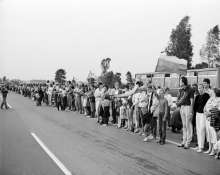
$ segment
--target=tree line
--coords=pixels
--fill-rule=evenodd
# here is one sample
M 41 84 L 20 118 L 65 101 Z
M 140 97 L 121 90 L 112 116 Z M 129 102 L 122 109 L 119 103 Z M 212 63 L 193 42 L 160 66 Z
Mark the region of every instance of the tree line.
M 180 59 L 185 59 L 187 62 L 187 69 L 199 68 L 197 69 L 206 68 L 211 68 L 215 67 L 220 66 L 220 57 L 219 46 L 220 48 L 219 41 L 220 43 L 219 33 L 220 33 L 218 25 L 216 25 L 207 32 L 206 41 L 202 46 L 200 50 L 201 62 L 193 67 L 192 64 L 193 50 L 193 46 L 191 40 L 191 24 L 189 23 L 190 17 L 186 16 L 181 19 L 179 23 L 171 32 L 170 38 L 167 46 L 164 50 L 167 56 L 175 56 Z M 98 77 L 94 77 L 90 71 L 89 75 L 87 79 L 89 84 L 93 84 L 97 81 L 100 81 L 106 84 L 110 87 L 112 87 L 116 81 L 121 83 L 121 73 L 119 72 L 114 73 L 113 71 L 109 71 L 111 61 L 111 57 L 102 59 L 100 64 L 101 68 L 101 75 Z M 64 69 L 58 69 L 55 74 L 55 81 L 61 83 L 65 82 L 66 77 L 66 73 Z M 133 84 L 134 82 L 132 75 L 129 70 L 126 74 L 126 78 L 127 84 Z M 73 83 L 77 81 L 73 78 Z
M 165 53 L 169 56 L 175 56 L 181 59 L 185 59 L 187 62 L 187 67 L 188 69 L 192 69 L 192 67 L 193 46 L 191 42 L 191 25 L 189 22 L 190 18 L 189 16 L 185 16 L 179 23 L 174 30 L 173 28 L 170 36 L 170 40 L 167 47 L 165 49 Z M 200 50 L 200 55 L 203 61 L 199 64 L 195 65 L 194 69 L 195 68 L 204 68 L 208 67 L 211 68 L 215 67 L 220 66 L 220 57 L 219 46 L 220 48 L 219 41 L 220 43 L 219 33 L 220 33 L 218 25 L 215 25 L 214 27 L 210 29 L 207 33 L 206 39 L 206 43 L 204 44 Z

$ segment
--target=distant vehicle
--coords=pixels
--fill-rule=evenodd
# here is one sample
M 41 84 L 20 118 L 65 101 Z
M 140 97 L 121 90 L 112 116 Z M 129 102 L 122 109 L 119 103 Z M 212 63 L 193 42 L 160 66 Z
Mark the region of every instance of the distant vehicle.
M 205 78 L 209 78 L 210 80 L 211 87 L 216 88 L 220 88 L 220 67 L 216 68 L 210 68 L 200 69 L 196 69 L 188 70 L 187 72 L 187 76 L 186 76 L 188 79 L 189 84 L 193 84 L 198 83 L 198 84 L 202 83 L 203 79 Z
M 151 81 L 155 86 L 165 87 L 169 87 L 172 90 L 176 90 L 179 88 L 180 84 L 180 79 L 182 75 L 174 73 L 164 72 L 152 72 L 148 73 L 139 73 L 135 74 L 135 79 L 138 80 L 145 82 Z M 216 68 L 211 68 L 199 69 L 195 69 L 187 70 L 186 75 L 183 76 L 186 76 L 190 85 L 197 83 L 196 84 L 202 83 L 203 79 L 205 78 L 209 78 L 211 83 L 212 88 L 213 87 L 220 88 L 220 67 Z

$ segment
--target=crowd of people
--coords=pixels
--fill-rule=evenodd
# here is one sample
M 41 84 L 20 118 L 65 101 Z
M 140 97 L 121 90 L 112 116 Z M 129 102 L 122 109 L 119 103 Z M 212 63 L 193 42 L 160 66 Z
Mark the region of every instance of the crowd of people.
M 220 134 L 220 89 L 211 89 L 209 79 L 204 79 L 202 84 L 189 85 L 186 77 L 181 77 L 181 83 L 176 102 L 173 99 L 168 88 L 155 87 L 151 82 L 144 84 L 140 81 L 136 81 L 135 85 L 129 84 L 122 89 L 119 82 L 115 83 L 113 88 L 110 88 L 101 82 L 96 85 L 82 84 L 83 83 L 75 84 L 68 82 L 63 85 L 53 83 L 41 84 L 25 84 L 13 86 L 12 90 L 35 101 L 37 106 L 41 106 L 44 103 L 49 106 L 53 106 L 62 111 L 68 110 L 77 112 L 91 118 L 96 118 L 98 123 L 104 126 L 113 125 L 119 128 L 123 128 L 130 132 L 134 132 L 143 136 L 143 141 L 148 142 L 155 139 L 160 145 L 164 145 L 166 142 L 166 130 L 171 124 L 172 114 L 175 114 L 177 110 L 181 116 L 182 130 L 182 142 L 177 146 L 185 149 L 189 149 L 192 141 L 193 135 L 197 135 L 197 147 L 193 148 L 195 150 L 199 153 L 203 152 L 220 159 L 220 142 L 219 138 Z M 208 150 L 205 149 L 205 143 L 208 142 Z M 5 94 L 3 90 L 1 94 Z M 159 139 L 157 139 L 157 135 L 159 135 Z

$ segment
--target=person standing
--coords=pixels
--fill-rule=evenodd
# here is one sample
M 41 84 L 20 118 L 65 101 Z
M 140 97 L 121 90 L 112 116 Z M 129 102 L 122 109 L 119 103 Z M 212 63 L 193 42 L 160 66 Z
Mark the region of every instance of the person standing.
M 211 89 L 210 80 L 211 79 L 206 78 L 203 80 L 203 84 L 205 93 L 208 93 L 209 95 L 210 97 L 211 95 L 214 91 Z
M 102 98 L 103 92 L 103 84 L 101 82 L 98 84 L 98 88 L 95 90 L 94 95 L 95 97 L 95 101 L 96 105 L 95 103 L 96 109 L 96 116 L 99 123 L 100 117 L 100 110 Z
M 215 155 L 214 146 L 217 142 L 217 134 L 215 129 L 212 124 L 212 119 L 215 112 L 215 109 L 220 109 L 220 91 L 217 89 L 214 90 L 216 91 L 211 91 L 211 95 L 204 108 L 204 113 L 206 116 L 206 128 L 207 140 L 209 144 L 209 147 L 208 151 L 204 152 L 205 153 L 209 154 L 211 156 Z
M 69 110 L 71 110 L 72 112 L 73 108 L 73 87 L 69 85 L 69 87 L 67 93 L 67 101 Z
M 60 108 L 62 111 L 62 105 L 61 100 L 62 102 L 61 98 L 62 100 L 62 92 L 60 90 L 56 90 L 56 106 L 59 112 Z
M 6 87 L 4 85 L 1 91 L 2 95 L 2 99 L 1 108 L 2 110 L 4 105 L 7 110 L 9 107 L 7 103 L 7 97 L 8 91 Z
M 165 93 L 164 97 L 167 99 L 168 103 L 168 110 L 167 117 L 168 127 L 170 127 L 170 121 L 171 117 L 170 110 L 173 103 L 172 95 L 169 93 L 170 89 L 168 88 L 165 89 Z
M 101 122 L 100 124 L 104 125 L 102 126 L 107 126 L 108 124 L 109 119 L 110 115 L 110 96 L 108 92 L 108 87 L 106 84 L 103 88 L 103 92 L 101 104 L 100 110 Z
M 157 121 L 159 117 L 159 106 L 160 108 L 159 101 L 159 97 L 157 93 L 154 93 L 153 103 L 152 104 L 151 109 L 150 109 L 152 114 L 153 114 L 152 120 L 152 124 L 151 127 L 153 136 L 156 141 L 157 131 Z
M 165 93 L 163 89 L 161 89 L 158 91 L 159 99 L 159 132 L 160 138 L 159 142 L 162 146 L 163 145 L 165 144 L 166 136 L 167 119 L 168 113 L 168 102 L 166 98 L 164 97 L 164 93 Z
M 134 132 L 137 133 L 139 133 L 140 129 L 139 131 L 140 127 L 140 114 L 139 105 L 140 93 L 141 95 L 140 91 L 136 91 L 136 92 L 132 97 L 132 102 L 134 110 L 133 117 L 135 128 Z
M 196 127 L 197 139 L 198 147 L 196 149 L 197 152 L 202 152 L 204 148 L 205 137 L 206 127 L 206 116 L 204 114 L 204 108 L 209 98 L 209 94 L 204 92 L 204 87 L 201 83 L 198 87 L 199 94 L 196 96 L 194 104 L 194 113 L 196 113 Z
M 90 107 L 90 112 L 91 110 L 90 116 L 91 118 L 95 118 L 95 96 L 94 95 L 95 89 L 94 85 L 90 85 L 89 88 L 89 90 L 87 94 L 88 95 L 88 99 Z
M 119 98 L 113 98 L 111 102 L 112 103 L 111 106 L 112 110 L 111 108 L 112 114 L 112 119 L 111 123 L 114 124 L 119 123 L 119 114 L 120 109 L 119 109 L 121 105 L 121 99 Z M 114 86 L 114 90 L 113 88 L 112 91 L 111 95 L 115 96 L 116 95 L 122 94 L 122 89 L 121 91 L 119 82 L 115 82 Z
M 42 105 L 42 101 L 44 96 L 44 93 L 41 86 L 39 85 L 38 89 L 38 93 L 37 106 L 41 106 Z
M 152 128 L 156 127 L 155 126 L 155 121 L 151 120 L 153 119 L 153 114 L 151 110 L 152 105 L 154 100 L 153 99 L 155 98 L 154 94 L 154 90 L 152 85 L 148 85 L 147 90 L 148 97 L 147 108 L 146 119 L 144 127 L 145 134 L 145 138 L 144 140 L 145 142 L 149 140 L 150 139 L 151 141 L 154 137 L 153 136 L 153 132 Z
M 77 112 L 80 112 L 78 113 L 82 114 L 82 104 L 81 100 L 82 92 L 82 86 L 78 84 L 77 83 L 75 90 L 74 88 L 75 98 L 75 104 Z
M 193 136 L 192 141 L 193 141 L 197 140 L 196 127 L 196 114 L 197 113 L 193 112 L 192 122 L 193 130 Z M 192 90 L 194 95 L 194 102 L 196 97 L 198 95 L 199 95 L 198 89 L 198 85 L 197 84 L 193 84 L 192 86 Z M 193 105 L 193 109 L 195 106 L 196 105 Z M 196 149 L 197 147 L 199 145 L 196 145 Z M 194 108 L 193 111 L 195 111 Z
M 194 98 L 192 90 L 188 84 L 187 78 L 185 77 L 181 77 L 180 85 L 181 85 L 177 99 L 177 106 L 180 107 L 181 121 L 182 119 L 183 129 L 183 138 L 182 143 L 177 146 L 179 147 L 183 147 L 188 150 L 192 139 L 193 130 L 192 129 L 192 125 L 193 105 L 193 100 Z
M 50 106 L 52 106 L 52 96 L 53 88 L 52 84 L 50 84 L 47 90 L 48 100 L 49 107 Z
M 146 115 L 148 111 L 147 109 L 148 103 L 148 98 L 149 98 L 146 91 L 142 91 L 140 94 L 139 99 L 139 103 L 138 105 L 140 113 L 140 118 L 142 130 L 140 133 L 140 134 L 144 136 L 145 135 L 144 132 L 144 128 L 146 123 L 147 117 Z

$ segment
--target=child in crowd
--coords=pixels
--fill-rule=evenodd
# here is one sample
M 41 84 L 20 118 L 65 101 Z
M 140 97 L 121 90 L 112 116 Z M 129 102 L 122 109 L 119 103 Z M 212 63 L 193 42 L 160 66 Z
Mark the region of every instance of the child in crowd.
M 119 114 L 120 113 L 118 121 L 118 128 L 121 128 L 123 123 L 125 123 L 125 127 L 124 125 L 125 129 L 127 126 L 127 111 L 126 113 L 127 109 L 127 101 L 124 97 L 122 100 L 122 106 L 120 106 L 119 110 L 120 110 Z

